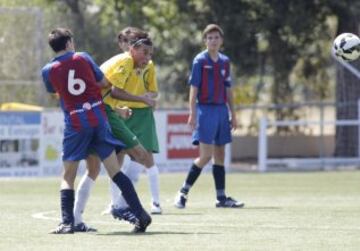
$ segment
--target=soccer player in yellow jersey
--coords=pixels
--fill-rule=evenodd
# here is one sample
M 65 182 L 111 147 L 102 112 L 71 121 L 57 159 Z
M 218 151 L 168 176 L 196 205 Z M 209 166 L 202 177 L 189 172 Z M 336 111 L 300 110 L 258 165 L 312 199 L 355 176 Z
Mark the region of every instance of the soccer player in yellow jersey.
M 153 111 L 156 101 L 154 99 L 157 95 L 157 85 L 154 64 L 150 61 L 153 49 L 151 40 L 146 33 L 137 28 L 129 27 L 120 32 L 118 37 L 119 41 L 119 47 L 124 50 L 129 49 L 129 51 L 122 54 L 118 54 L 107 61 L 100 67 L 109 81 L 112 85 L 102 91 L 104 102 L 106 106 L 106 111 L 113 134 L 124 142 L 126 146 L 124 151 L 118 152 L 119 165 L 122 165 L 125 153 L 129 154 L 132 160 L 130 166 L 122 171 L 136 184 L 143 165 L 145 166 L 149 177 L 150 188 L 152 196 L 152 204 L 151 211 L 154 215 L 163 213 L 160 206 L 159 192 L 158 167 L 155 165 L 152 153 L 155 153 L 159 151 Z M 92 229 L 83 224 L 82 215 L 92 187 L 99 173 L 100 165 L 99 158 L 95 155 L 90 155 L 87 159 L 87 172 L 83 177 L 79 184 L 77 191 L 74 212 L 76 224 L 84 226 L 83 231 L 88 231 Z M 120 195 L 120 191 L 113 185 L 111 185 L 111 196 L 112 198 L 110 212 L 116 218 L 130 220 L 126 218 L 129 214 L 126 202 Z M 125 119 L 124 111 L 129 111 L 121 107 L 130 107 L 132 114 L 129 119 Z M 129 40 L 124 42 L 125 38 Z
M 130 34 L 126 37 L 131 41 L 128 41 L 129 51 L 115 56 L 104 63 L 101 68 L 113 86 L 103 91 L 103 95 L 105 103 L 113 107 L 130 107 L 132 110 L 132 116 L 124 122 L 133 134 L 132 139 L 135 135 L 146 150 L 145 154 L 137 152 L 133 154 L 129 152 L 140 147 L 133 148 L 134 146 L 132 142 L 126 143 L 129 155 L 134 158 L 134 156 L 139 154 L 143 156 L 143 161 L 132 161 L 124 171 L 135 183 L 144 165 L 147 169 L 152 197 L 152 202 L 151 213 L 160 215 L 162 211 L 160 206 L 159 195 L 158 168 L 154 163 L 153 154 L 159 151 L 154 118 L 153 115 L 153 107 L 155 103 L 154 99 L 157 95 L 157 84 L 154 64 L 150 60 L 152 53 L 152 41 L 148 38 L 134 37 Z M 118 189 L 112 185 L 112 203 L 121 208 L 125 206 L 124 200 L 116 201 L 116 196 Z M 143 97 L 150 98 L 150 102 L 143 102 Z M 121 138 L 125 137 L 122 134 Z

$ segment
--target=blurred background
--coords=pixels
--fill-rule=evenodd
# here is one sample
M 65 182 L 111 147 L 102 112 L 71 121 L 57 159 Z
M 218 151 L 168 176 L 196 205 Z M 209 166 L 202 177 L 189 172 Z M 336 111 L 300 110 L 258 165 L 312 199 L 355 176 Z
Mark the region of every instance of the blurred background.
M 137 26 L 149 31 L 155 45 L 154 61 L 157 67 L 158 79 L 161 96 L 158 105 L 158 110 L 181 110 L 187 108 L 188 87 L 187 82 L 193 57 L 204 48 L 201 33 L 208 23 L 218 23 L 223 29 L 225 34 L 223 52 L 229 56 L 232 62 L 233 87 L 239 127 L 234 133 L 234 140 L 231 152 L 232 168 L 259 169 L 258 161 L 270 158 L 313 159 L 321 160 L 314 167 L 326 170 L 328 158 L 344 159 L 337 164 L 341 166 L 347 163 L 346 159 L 352 159 L 351 165 L 357 167 L 360 159 L 359 146 L 358 100 L 360 96 L 359 80 L 331 57 L 331 46 L 336 35 L 345 32 L 359 34 L 360 1 L 316 0 L 312 1 L 292 0 L 285 1 L 277 0 L 192 0 L 186 1 L 170 0 L 16 0 L 0 0 L 0 104 L 3 110 L 9 110 L 9 103 L 15 102 L 44 107 L 57 107 L 56 103 L 48 98 L 40 78 L 40 69 L 53 56 L 47 44 L 47 35 L 53 27 L 62 26 L 71 28 L 74 32 L 77 51 L 88 51 L 99 65 L 118 52 L 116 35 L 125 26 Z M 277 167 L 305 168 L 306 164 L 291 160 L 290 162 L 277 162 Z M 356 121 L 348 126 L 333 121 Z M 351 64 L 359 70 L 360 60 Z M 282 125 L 271 122 L 289 121 Z

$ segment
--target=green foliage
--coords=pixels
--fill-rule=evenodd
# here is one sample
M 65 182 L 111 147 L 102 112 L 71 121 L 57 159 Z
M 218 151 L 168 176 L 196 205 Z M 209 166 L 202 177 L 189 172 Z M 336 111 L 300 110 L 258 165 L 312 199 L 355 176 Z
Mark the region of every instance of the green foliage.
M 201 34 L 205 26 L 210 23 L 217 23 L 224 29 L 225 35 L 224 52 L 232 59 L 233 79 L 244 80 L 233 85 L 243 85 L 235 90 L 241 97 L 252 97 L 245 102 L 269 103 L 289 103 L 300 100 L 324 100 L 334 98 L 334 93 L 330 87 L 335 85 L 331 77 L 330 44 L 338 27 L 346 27 L 344 15 L 356 16 L 360 11 L 360 4 L 349 0 L 343 1 L 328 0 L 308 1 L 292 0 L 288 1 L 272 0 L 243 0 L 229 1 L 207 0 L 139 0 L 135 1 L 125 0 L 38 0 L 20 1 L 0 0 L 1 6 L 17 6 L 40 7 L 44 14 L 43 31 L 43 60 L 44 64 L 52 55 L 46 44 L 46 35 L 54 26 L 67 26 L 75 30 L 77 49 L 90 52 L 99 64 L 118 52 L 116 37 L 118 31 L 127 26 L 138 26 L 150 32 L 155 44 L 154 60 L 158 68 L 159 85 L 163 93 L 161 102 L 169 104 L 186 100 L 188 89 L 186 85 L 193 57 L 200 51 L 204 49 Z M 261 84 L 259 88 L 252 79 L 266 77 L 273 79 Z M 253 83 L 256 94 L 250 95 L 252 88 L 245 83 Z M 27 27 L 19 22 L 17 30 L 22 31 Z M 19 78 L 15 73 L 14 79 Z

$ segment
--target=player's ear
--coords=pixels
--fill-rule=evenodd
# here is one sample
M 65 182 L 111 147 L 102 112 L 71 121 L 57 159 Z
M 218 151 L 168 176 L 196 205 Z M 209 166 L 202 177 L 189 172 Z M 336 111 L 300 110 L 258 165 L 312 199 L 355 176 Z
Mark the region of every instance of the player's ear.
M 69 49 L 74 50 L 74 44 L 73 39 L 69 39 L 66 43 L 66 49 Z

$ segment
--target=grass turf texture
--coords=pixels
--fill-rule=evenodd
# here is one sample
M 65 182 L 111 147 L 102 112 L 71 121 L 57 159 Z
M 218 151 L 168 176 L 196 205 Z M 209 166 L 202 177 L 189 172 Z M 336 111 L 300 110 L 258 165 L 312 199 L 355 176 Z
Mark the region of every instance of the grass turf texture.
M 360 244 L 360 171 L 346 172 L 269 173 L 264 174 L 250 173 L 232 173 L 227 175 L 227 193 L 235 198 L 245 200 L 246 206 L 242 209 L 216 209 L 213 179 L 211 173 L 203 173 L 190 193 L 186 210 L 173 208 L 173 199 L 185 177 L 185 173 L 161 174 L 161 195 L 164 214 L 159 216 L 153 216 L 153 223 L 145 234 L 136 235 L 128 233 L 133 227 L 121 221 L 117 221 L 108 216 L 101 216 L 100 213 L 109 202 L 108 181 L 106 177 L 100 177 L 92 192 L 84 217 L 86 223 L 99 229 L 98 233 L 77 233 L 73 235 L 51 235 L 47 233 L 59 223 L 59 178 L 17 179 L 0 178 L 0 250 L 182 250 L 340 250 L 358 250 Z M 143 174 L 137 188 L 144 206 L 149 209 L 149 195 L 147 178 Z

